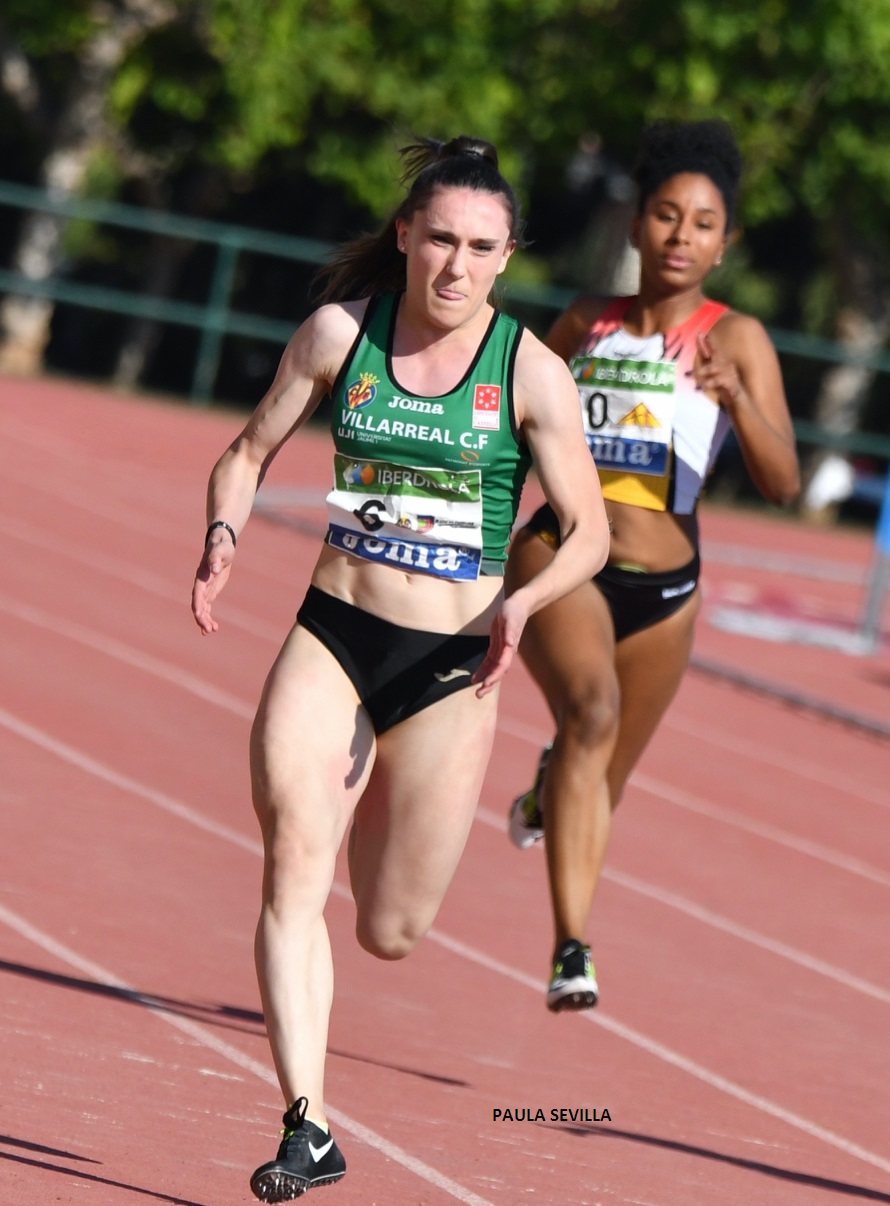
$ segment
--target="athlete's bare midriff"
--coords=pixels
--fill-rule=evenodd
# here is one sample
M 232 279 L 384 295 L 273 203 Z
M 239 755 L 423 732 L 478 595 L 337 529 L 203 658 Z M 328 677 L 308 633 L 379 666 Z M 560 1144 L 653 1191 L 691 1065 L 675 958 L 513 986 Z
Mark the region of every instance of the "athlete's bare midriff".
M 327 546 L 321 552 L 312 577 L 312 584 L 324 591 L 392 623 L 415 630 L 473 635 L 487 635 L 502 599 L 504 579 L 498 576 L 482 576 L 475 581 L 463 582 L 447 581 L 425 573 L 409 572 L 363 560 Z
M 691 560 L 698 548 L 698 525 L 695 515 L 678 515 L 665 511 L 650 510 L 636 505 L 607 501 L 606 508 L 611 527 L 611 540 L 608 560 L 610 564 L 624 563 L 639 566 L 648 572 L 659 573 L 682 567 Z

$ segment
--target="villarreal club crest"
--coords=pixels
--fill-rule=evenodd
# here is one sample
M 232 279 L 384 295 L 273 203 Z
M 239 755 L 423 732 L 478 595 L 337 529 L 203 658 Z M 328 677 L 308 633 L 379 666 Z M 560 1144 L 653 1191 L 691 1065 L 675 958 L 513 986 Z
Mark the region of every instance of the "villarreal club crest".
M 377 391 L 376 386 L 380 383 L 377 377 L 369 373 L 362 373 L 357 381 L 353 382 L 346 390 L 346 401 L 349 408 L 353 410 L 361 409 L 369 405 L 375 399 Z

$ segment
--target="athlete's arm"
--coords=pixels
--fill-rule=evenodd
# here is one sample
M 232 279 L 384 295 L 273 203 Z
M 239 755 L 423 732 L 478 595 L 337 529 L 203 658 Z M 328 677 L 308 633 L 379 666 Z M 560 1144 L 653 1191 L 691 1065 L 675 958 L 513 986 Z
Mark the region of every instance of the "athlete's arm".
M 322 306 L 302 324 L 287 345 L 272 384 L 245 427 L 212 469 L 207 492 L 207 522 L 224 521 L 238 536 L 248 520 L 258 486 L 282 444 L 308 419 L 330 389 L 358 331 L 366 302 Z M 212 616 L 212 604 L 226 583 L 236 550 L 226 527 L 218 527 L 211 533 L 196 575 L 192 596 L 192 611 L 203 633 L 214 633 L 219 626 Z
M 568 363 L 578 350 L 596 320 L 605 308 L 607 301 L 597 297 L 585 296 L 575 300 L 557 317 L 547 334 L 544 343 L 563 360 Z
M 484 695 L 502 679 L 513 657 L 528 617 L 593 577 L 606 561 L 609 545 L 608 524 L 596 469 L 585 440 L 576 385 L 565 364 L 529 332 L 524 332 L 515 364 L 514 387 L 517 421 L 531 450 L 535 467 L 546 497 L 560 521 L 561 545 L 545 569 L 520 587 L 506 600 L 492 627 L 492 639 L 488 656 L 475 677 L 481 684 L 476 694 Z
M 605 563 L 609 545 L 608 523 L 596 468 L 585 438 L 576 384 L 566 366 L 529 333 L 525 333 L 517 360 L 516 404 L 518 421 L 531 450 L 537 474 L 545 495 L 560 522 L 561 547 L 547 569 L 520 590 L 529 590 L 529 615 L 591 578 Z
M 731 311 L 719 320 L 708 335 L 700 336 L 695 371 L 696 381 L 699 386 L 715 395 L 728 414 L 738 438 L 747 469 L 756 487 L 768 501 L 782 506 L 794 500 L 800 489 L 799 467 L 792 422 L 788 408 L 777 354 L 762 324 L 752 317 Z

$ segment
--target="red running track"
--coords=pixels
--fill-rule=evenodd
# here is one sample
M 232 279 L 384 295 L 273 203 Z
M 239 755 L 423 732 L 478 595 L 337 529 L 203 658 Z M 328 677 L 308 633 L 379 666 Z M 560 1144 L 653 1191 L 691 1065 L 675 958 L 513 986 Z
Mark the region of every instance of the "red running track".
M 350 1165 L 346 1179 L 321 1193 L 328 1206 L 692 1204 L 890 1202 L 890 803 L 887 742 L 712 675 L 692 670 L 620 808 L 593 931 L 603 1004 L 589 1015 L 551 1016 L 542 1003 L 551 940 L 542 851 L 516 852 L 505 838 L 506 804 L 526 784 L 550 725 L 538 694 L 519 666 L 503 693 L 499 734 L 474 834 L 434 932 L 404 964 L 379 964 L 357 948 L 343 872 L 328 908 L 337 972 L 328 1084 L 332 1120 Z M 2 383 L 0 801 L 0 1038 L 4 1088 L 0 1121 L 0 1203 L 235 1205 L 249 1202 L 248 1174 L 274 1150 L 281 1108 L 262 1027 L 251 956 L 261 868 L 258 834 L 248 799 L 245 740 L 261 683 L 300 600 L 317 544 L 328 469 L 326 437 L 307 431 L 284 450 L 265 490 L 275 514 L 255 516 L 244 536 L 215 639 L 200 638 L 187 602 L 203 530 L 203 494 L 208 471 L 243 419 L 51 381 Z M 710 622 L 726 600 L 776 604 L 777 597 L 851 623 L 859 613 L 871 546 L 867 536 L 802 529 L 784 519 L 705 509 L 706 597 L 696 654 L 886 721 L 890 678 L 886 660 L 748 637 Z M 762 568 L 767 555 L 788 562 L 782 574 Z M 835 569 L 814 579 L 803 561 Z

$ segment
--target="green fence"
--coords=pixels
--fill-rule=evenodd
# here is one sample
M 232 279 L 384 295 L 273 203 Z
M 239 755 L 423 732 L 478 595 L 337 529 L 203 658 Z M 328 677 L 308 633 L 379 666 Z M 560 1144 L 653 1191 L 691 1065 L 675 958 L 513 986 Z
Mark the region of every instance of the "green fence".
M 0 181 L 0 204 L 24 211 L 43 211 L 70 218 L 208 245 L 217 249 L 207 300 L 202 304 L 65 280 L 57 276 L 37 280 L 7 268 L 0 268 L 0 292 L 46 298 L 51 301 L 196 329 L 200 334 L 192 376 L 190 396 L 193 402 L 204 404 L 212 398 L 225 337 L 233 334 L 284 345 L 293 333 L 293 323 L 232 309 L 232 298 L 239 255 L 248 251 L 315 265 L 323 262 L 333 248 L 328 243 L 103 201 L 56 196 L 29 186 Z M 807 421 L 796 421 L 797 440 L 805 444 L 890 458 L 890 436 L 864 432 L 836 436 Z M 850 362 L 850 353 L 836 342 L 770 328 L 770 335 L 778 352 L 831 363 Z M 573 296 L 576 290 L 526 286 L 508 281 L 504 286 L 505 300 L 555 313 Z M 890 355 L 882 353 L 855 362 L 882 372 L 890 372 Z
M 293 323 L 232 309 L 232 297 L 239 255 L 247 251 L 315 265 L 323 263 L 333 248 L 329 243 L 198 219 L 116 203 L 69 197 L 55 197 L 33 187 L 0 181 L 0 204 L 25 211 L 41 211 L 72 218 L 216 247 L 216 257 L 207 300 L 202 304 L 146 295 L 138 292 L 67 281 L 57 276 L 37 280 L 7 268 L 0 268 L 0 292 L 40 297 L 56 302 L 196 329 L 200 336 L 192 377 L 191 400 L 206 404 L 212 397 L 225 336 L 239 335 L 284 345 L 293 333 Z M 515 300 L 556 310 L 572 296 L 571 291 L 531 289 L 511 285 L 509 293 Z
M 231 301 L 238 258 L 245 250 L 308 263 L 321 263 L 330 249 L 325 243 L 114 203 L 77 198 L 55 197 L 35 188 L 0 181 L 0 204 L 28 211 L 43 211 L 71 218 L 215 246 L 216 258 L 207 301 L 203 305 L 129 291 L 68 281 L 53 276 L 39 281 L 8 269 L 0 269 L 0 291 L 40 297 L 56 302 L 198 329 L 200 337 L 192 378 L 191 399 L 205 404 L 212 396 L 225 335 L 236 334 L 284 344 L 293 332 L 293 324 L 231 309 Z

